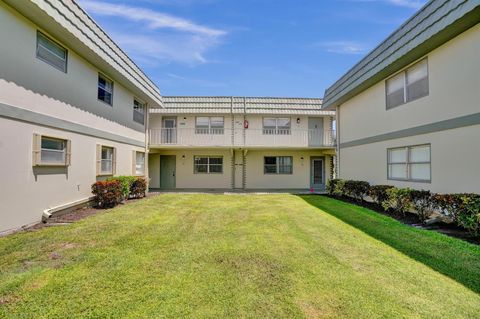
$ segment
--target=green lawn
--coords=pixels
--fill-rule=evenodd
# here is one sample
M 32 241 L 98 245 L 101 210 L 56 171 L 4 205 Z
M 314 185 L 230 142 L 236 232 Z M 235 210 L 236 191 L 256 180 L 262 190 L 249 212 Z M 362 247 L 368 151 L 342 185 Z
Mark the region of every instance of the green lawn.
M 188 195 L 166 194 L 113 209 L 68 226 L 51 227 L 0 238 L 0 318 L 337 318 L 478 318 L 480 311 L 480 247 L 432 232 L 417 230 L 365 209 L 324 197 L 283 195 Z

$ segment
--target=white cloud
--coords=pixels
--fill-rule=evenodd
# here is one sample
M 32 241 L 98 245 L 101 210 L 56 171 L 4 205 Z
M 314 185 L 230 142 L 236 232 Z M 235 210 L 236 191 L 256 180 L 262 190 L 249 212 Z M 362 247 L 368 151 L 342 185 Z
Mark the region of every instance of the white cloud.
M 87 11 L 97 15 L 121 17 L 130 20 L 139 22 L 140 21 L 146 22 L 151 29 L 169 28 L 175 30 L 197 34 L 204 34 L 210 36 L 220 36 L 226 34 L 225 31 L 207 27 L 197 24 L 185 19 L 148 9 L 115 4 L 105 2 L 86 0 L 81 0 L 82 5 Z
M 314 47 L 318 47 L 323 49 L 324 51 L 332 53 L 349 54 L 363 54 L 367 52 L 369 48 L 366 44 L 354 41 L 324 41 L 326 42 L 321 42 L 314 45 Z
M 428 1 L 426 0 L 350 0 L 348 1 L 357 2 L 382 2 L 393 5 L 415 9 L 419 9 Z
M 226 31 L 198 24 L 189 20 L 146 8 L 123 5 L 93 0 L 82 0 L 81 5 L 86 11 L 95 16 L 102 16 L 110 18 L 104 23 L 110 26 L 110 34 L 114 40 L 130 54 L 135 59 L 144 64 L 153 65 L 160 63 L 178 62 L 191 65 L 209 62 L 204 55 L 219 43 L 221 38 L 226 35 Z

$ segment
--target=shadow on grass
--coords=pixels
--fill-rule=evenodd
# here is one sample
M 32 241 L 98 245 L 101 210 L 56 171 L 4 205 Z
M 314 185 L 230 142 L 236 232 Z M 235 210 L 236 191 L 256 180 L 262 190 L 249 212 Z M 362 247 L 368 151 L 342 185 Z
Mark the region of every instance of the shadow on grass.
M 311 205 L 318 208 L 397 250 L 464 285 L 476 293 L 480 293 L 480 246 L 472 244 L 431 231 L 418 229 L 405 225 L 394 219 L 377 213 L 371 210 L 324 196 L 308 195 L 298 195 L 304 200 Z

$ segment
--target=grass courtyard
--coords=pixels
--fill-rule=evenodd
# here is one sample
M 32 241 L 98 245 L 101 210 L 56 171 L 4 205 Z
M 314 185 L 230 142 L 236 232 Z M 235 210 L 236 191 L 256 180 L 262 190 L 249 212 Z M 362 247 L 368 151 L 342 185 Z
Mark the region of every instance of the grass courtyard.
M 415 229 L 366 209 L 321 196 L 165 194 L 119 207 L 66 226 L 50 227 L 0 238 L 0 318 L 478 318 L 480 311 L 480 247 L 432 232 Z

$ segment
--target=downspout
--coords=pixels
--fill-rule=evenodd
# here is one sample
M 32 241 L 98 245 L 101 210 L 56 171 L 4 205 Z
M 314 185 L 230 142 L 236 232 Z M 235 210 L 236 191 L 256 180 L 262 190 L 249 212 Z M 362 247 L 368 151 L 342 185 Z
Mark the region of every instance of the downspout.
M 242 127 L 243 137 L 242 135 L 244 149 L 242 153 L 242 189 L 245 190 L 246 188 L 246 180 L 247 160 L 246 158 L 248 150 L 246 148 L 246 129 L 244 124 L 246 120 L 246 97 L 244 97 L 243 100 L 243 120 Z
M 235 148 L 234 150 L 235 144 L 235 122 L 233 109 L 234 107 L 234 99 L 232 95 L 231 100 L 231 108 L 230 112 L 231 116 L 231 190 L 235 189 L 235 170 L 236 170 L 235 166 L 236 162 L 235 157 Z
M 336 177 L 337 179 L 340 178 L 340 106 L 337 106 L 336 109 L 336 149 L 337 153 L 336 157 Z
M 149 107 L 148 103 L 144 106 L 146 107 L 145 120 L 144 118 L 145 124 L 145 147 L 144 145 L 145 153 L 145 157 L 144 170 L 145 178 L 147 186 L 146 188 L 148 193 L 150 180 L 149 173 L 149 168 L 148 170 L 149 164 L 149 116 Z

